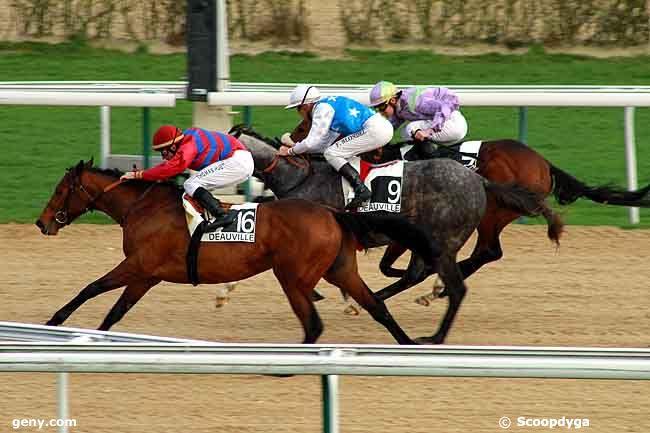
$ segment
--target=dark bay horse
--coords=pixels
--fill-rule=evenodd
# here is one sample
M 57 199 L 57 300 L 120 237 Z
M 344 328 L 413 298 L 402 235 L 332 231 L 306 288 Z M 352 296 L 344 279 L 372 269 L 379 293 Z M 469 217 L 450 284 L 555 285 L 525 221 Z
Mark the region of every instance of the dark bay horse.
M 477 173 L 494 182 L 505 183 L 515 183 L 542 194 L 546 197 L 552 194 L 560 205 L 568 205 L 581 198 L 587 199 L 597 203 L 620 206 L 643 207 L 650 207 L 650 199 L 647 195 L 650 190 L 650 184 L 636 191 L 629 191 L 619 188 L 607 186 L 590 186 L 555 166 L 534 150 L 523 143 L 510 139 L 483 141 L 478 156 Z M 469 258 L 462 261 L 458 264 L 465 279 L 486 264 L 501 259 L 503 255 L 499 237 L 504 228 L 523 215 L 511 209 L 503 207 L 488 194 L 488 202 L 485 214 L 478 228 L 478 235 L 475 247 Z M 390 277 L 400 277 L 405 271 L 392 268 L 395 261 L 406 251 L 397 244 L 391 244 L 385 253 L 380 265 L 383 274 Z M 308 133 L 311 125 L 303 120 L 290 134 L 293 141 L 302 140 Z M 383 148 L 382 160 L 401 159 L 398 145 L 390 144 Z M 438 296 L 445 296 L 447 291 L 441 291 Z
M 198 263 L 200 280 L 205 283 L 219 283 L 244 279 L 270 269 L 274 272 L 305 332 L 304 343 L 315 343 L 324 328 L 312 301 L 313 288 L 322 277 L 358 302 L 402 344 L 413 343 L 392 317 L 383 302 L 370 291 L 358 273 L 355 248 L 376 231 L 422 255 L 429 266 L 435 267 L 439 254 L 438 247 L 428 234 L 402 217 L 386 214 L 359 215 L 339 212 L 306 200 L 296 199 L 259 204 L 254 242 L 203 243 Z M 107 330 L 116 323 L 155 285 L 162 281 L 189 283 L 185 258 L 190 238 L 181 201 L 181 192 L 175 184 L 138 181 L 119 182 L 120 173 L 92 168 L 92 161 L 81 162 L 66 172 L 36 223 L 44 235 L 56 235 L 59 230 L 89 210 L 103 211 L 123 227 L 123 248 L 126 258 L 110 272 L 87 286 L 48 321 L 47 325 L 60 325 L 86 301 L 105 292 L 127 286 L 98 329 Z
M 463 281 L 463 275 L 456 262 L 458 252 L 482 220 L 489 196 L 504 209 L 508 209 L 514 214 L 524 214 L 530 216 L 544 215 L 549 224 L 549 237 L 557 242 L 561 231 L 561 221 L 545 204 L 541 195 L 518 186 L 493 183 L 449 159 L 436 159 L 405 164 L 401 195 L 401 213 L 430 232 L 442 250 L 437 268 L 429 268 L 416 253 L 412 255 L 407 270 L 399 274 L 401 279 L 376 294 L 381 299 L 385 299 L 423 281 L 436 271 L 446 286 L 449 297 L 448 307 L 437 333 L 420 341 L 443 343 L 467 289 Z M 280 198 L 305 198 L 340 209 L 344 209 L 344 200 L 340 177 L 327 162 L 321 159 L 288 158 L 276 156 L 276 143 L 242 126 L 232 128 L 230 133 L 238 136 L 251 152 L 255 163 L 255 174 Z M 385 238 L 376 238 L 371 246 L 392 245 L 388 249 L 403 251 L 398 242 L 393 242 Z

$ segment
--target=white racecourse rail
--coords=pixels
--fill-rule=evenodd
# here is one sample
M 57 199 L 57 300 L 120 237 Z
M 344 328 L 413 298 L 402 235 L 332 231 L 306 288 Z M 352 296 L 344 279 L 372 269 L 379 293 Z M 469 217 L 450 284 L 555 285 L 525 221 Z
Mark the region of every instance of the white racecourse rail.
M 529 347 L 445 346 L 298 345 L 226 344 L 117 333 L 0 322 L 0 341 L 18 340 L 22 342 L 0 342 L 0 372 L 167 373 L 320 375 L 323 379 L 323 423 L 325 433 L 338 432 L 338 375 L 375 375 L 455 377 L 610 379 L 650 380 L 650 349 Z M 66 376 L 61 374 L 59 393 L 59 418 L 68 420 L 67 405 Z M 33 341 L 39 338 L 53 340 L 47 343 Z

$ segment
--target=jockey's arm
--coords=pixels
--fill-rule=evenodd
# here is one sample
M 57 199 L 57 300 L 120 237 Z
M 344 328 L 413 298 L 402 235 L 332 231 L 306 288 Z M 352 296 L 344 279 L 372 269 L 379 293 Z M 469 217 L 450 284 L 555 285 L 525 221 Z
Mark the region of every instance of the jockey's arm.
M 180 174 L 189 167 L 197 153 L 197 150 L 195 146 L 189 146 L 183 145 L 176 153 L 172 159 L 164 161 L 160 164 L 156 166 L 143 171 L 142 170 L 141 177 L 142 179 L 151 181 L 156 180 L 164 180 Z
M 431 119 L 437 113 L 442 110 L 444 104 L 433 96 L 421 95 L 416 102 L 415 111 L 420 114 L 427 116 L 431 116 Z
M 317 104 L 313 111 L 312 125 L 308 135 L 305 139 L 295 144 L 291 149 L 293 154 L 300 154 L 310 152 L 315 152 L 325 145 L 330 143 L 330 129 L 334 116 L 335 112 L 332 106 L 328 104 Z

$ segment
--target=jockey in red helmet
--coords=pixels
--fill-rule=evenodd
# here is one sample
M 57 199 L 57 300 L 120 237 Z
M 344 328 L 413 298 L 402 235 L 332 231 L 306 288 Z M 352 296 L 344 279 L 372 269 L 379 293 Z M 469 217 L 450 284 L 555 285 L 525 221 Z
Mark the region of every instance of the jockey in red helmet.
M 133 171 L 124 174 L 120 179 L 140 179 L 151 181 L 168 179 L 181 173 L 187 169 L 197 171 L 184 182 L 185 191 L 207 209 L 214 218 L 205 230 L 209 231 L 232 222 L 236 216 L 227 213 L 220 207 L 220 201 L 211 194 L 209 190 L 243 182 L 252 175 L 254 167 L 252 155 L 241 142 L 234 137 L 220 132 L 210 131 L 200 128 L 190 128 L 184 131 L 172 125 L 163 125 L 154 133 L 152 148 L 160 152 L 164 160 L 161 164 L 145 170 Z

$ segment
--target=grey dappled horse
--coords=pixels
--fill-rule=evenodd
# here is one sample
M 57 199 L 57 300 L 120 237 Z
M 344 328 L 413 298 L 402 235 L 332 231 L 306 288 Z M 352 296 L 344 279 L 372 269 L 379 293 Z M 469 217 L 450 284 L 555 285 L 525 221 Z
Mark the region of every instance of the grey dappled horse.
M 457 254 L 479 224 L 486 208 L 486 195 L 488 191 L 502 206 L 528 216 L 542 215 L 547 219 L 556 217 L 545 203 L 542 196 L 519 186 L 497 184 L 486 179 L 449 159 L 437 159 L 405 163 L 401 202 L 401 214 L 430 231 L 443 251 L 437 263 L 426 263 L 413 253 L 406 271 L 398 281 L 376 293 L 380 299 L 386 299 L 424 280 L 430 275 L 437 272 L 444 283 L 449 297 L 448 307 L 437 332 L 431 336 L 418 339 L 422 343 L 442 343 L 445 339 L 467 290 L 457 263 Z M 253 154 L 255 165 L 254 175 L 262 180 L 278 198 L 304 198 L 340 209 L 344 208 L 344 197 L 340 177 L 326 161 L 317 158 L 283 157 L 276 156 L 277 143 L 242 126 L 234 126 L 229 133 L 238 137 Z M 376 237 L 371 240 L 370 247 L 388 245 L 389 239 L 385 237 Z

